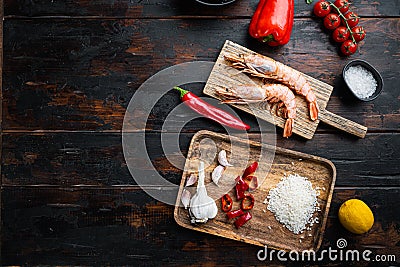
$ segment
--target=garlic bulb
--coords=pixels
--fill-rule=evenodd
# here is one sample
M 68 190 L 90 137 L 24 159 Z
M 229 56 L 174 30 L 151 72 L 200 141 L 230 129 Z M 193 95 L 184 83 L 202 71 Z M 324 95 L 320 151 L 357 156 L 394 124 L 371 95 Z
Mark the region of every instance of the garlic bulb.
M 221 150 L 218 155 L 218 161 L 221 165 L 226 167 L 229 166 L 234 166 L 228 162 L 226 157 L 227 155 L 226 156 L 226 152 L 225 150 Z
M 217 206 L 215 202 L 212 198 L 207 195 L 207 193 L 204 181 L 205 179 L 204 166 L 204 162 L 200 161 L 199 170 L 199 175 L 197 187 L 197 191 L 190 201 L 190 213 L 192 217 L 191 223 L 204 223 L 213 218 L 217 215 L 218 210 Z
M 211 177 L 212 175 L 212 179 L 215 184 L 218 185 L 218 183 L 220 179 L 222 176 L 223 172 L 225 168 L 224 166 L 218 165 L 213 171 Z

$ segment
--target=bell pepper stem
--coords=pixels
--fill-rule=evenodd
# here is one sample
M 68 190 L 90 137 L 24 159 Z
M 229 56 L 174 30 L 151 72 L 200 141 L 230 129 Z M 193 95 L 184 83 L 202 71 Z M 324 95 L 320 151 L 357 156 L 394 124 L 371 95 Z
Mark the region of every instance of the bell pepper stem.
M 175 89 L 179 91 L 180 93 L 180 98 L 181 98 L 189 92 L 189 91 L 183 89 L 177 86 L 173 87 L 173 89 Z
M 263 37 L 262 41 L 264 42 L 268 42 L 275 41 L 275 40 L 272 34 L 269 35 L 264 37 Z

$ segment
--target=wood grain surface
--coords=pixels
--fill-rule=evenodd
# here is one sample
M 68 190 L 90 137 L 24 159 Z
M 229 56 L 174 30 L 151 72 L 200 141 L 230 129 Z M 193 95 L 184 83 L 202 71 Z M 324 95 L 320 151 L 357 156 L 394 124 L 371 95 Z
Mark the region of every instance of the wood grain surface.
M 248 37 L 247 30 L 249 19 L 215 20 L 193 19 L 143 20 L 109 19 L 102 21 L 83 19 L 12 19 L 4 21 L 3 130 L 108 130 L 119 131 L 122 127 L 124 113 L 130 99 L 142 82 L 162 69 L 171 65 L 196 60 L 215 61 L 225 40 L 229 39 L 293 67 L 334 87 L 333 93 L 327 107 L 329 111 L 368 127 L 370 131 L 379 130 L 399 131 L 400 106 L 397 89 L 399 57 L 399 21 L 395 18 L 375 18 L 363 18 L 363 26 L 369 30 L 368 40 L 361 44 L 360 51 L 353 58 L 366 59 L 380 71 L 385 81 L 385 88 L 377 100 L 366 103 L 357 101 L 345 87 L 340 74 L 343 67 L 349 59 L 338 56 L 337 46 L 330 42 L 329 35 L 321 29 L 321 22 L 308 18 L 295 19 L 295 33 L 287 46 L 271 49 Z M 176 93 L 170 91 L 154 109 L 148 123 L 150 130 L 159 130 L 164 118 L 179 101 Z M 240 112 L 251 126 L 256 127 L 257 120 Z M 199 130 L 211 126 L 207 124 L 195 124 L 193 130 Z M 197 33 L 207 27 L 207 39 Z M 17 33 L 21 32 L 36 32 L 27 36 Z M 199 86 L 195 93 L 202 94 Z
M 311 250 L 317 251 L 321 245 L 324 232 L 336 178 L 336 169 L 332 162 L 323 158 L 252 141 L 247 139 L 239 139 L 235 137 L 203 130 L 197 133 L 191 141 L 175 206 L 174 215 L 175 221 L 180 225 L 186 228 L 259 246 L 266 246 L 287 251 L 294 250 L 298 251 Z M 312 187 L 319 192 L 318 201 L 319 211 L 312 214 L 321 222 L 313 226 L 307 225 L 312 229 L 304 234 L 294 234 L 280 224 L 264 203 L 269 191 L 274 188 L 286 175 L 297 174 L 308 179 L 312 183 Z M 227 193 L 235 200 L 235 191 L 234 186 L 236 177 L 241 176 L 244 169 L 254 162 L 259 162 L 257 170 L 254 174 L 258 178 L 259 186 L 252 194 L 255 200 L 254 207 L 250 212 L 253 218 L 239 229 L 234 228 L 233 221 L 228 219 L 220 207 L 220 197 Z M 205 162 L 205 182 L 208 195 L 215 200 L 219 209 L 217 216 L 206 223 L 196 225 L 192 224 L 188 215 L 188 210 L 183 207 L 181 203 L 182 192 L 184 188 L 193 196 L 196 192 L 194 187 L 184 187 L 188 178 L 191 174 L 198 174 L 199 158 Z M 226 168 L 216 187 L 211 179 L 211 173 L 218 164 L 215 157 L 220 150 L 225 150 L 233 167 Z M 234 201 L 233 209 L 237 209 L 238 201 Z
M 173 208 L 155 200 L 139 187 L 129 172 L 121 144 L 121 131 L 124 114 L 130 99 L 145 80 L 164 68 L 180 63 L 198 60 L 215 61 L 224 41 L 228 39 L 293 67 L 334 87 L 327 110 L 368 127 L 366 138 L 361 140 L 321 124 L 312 140 L 307 141 L 297 135 L 283 140 L 281 129 L 277 129 L 276 145 L 330 159 L 337 168 L 337 179 L 321 249 L 336 248 L 338 238 L 346 238 L 349 249 L 370 250 L 376 255 L 397 255 L 395 262 L 346 262 L 345 266 L 399 266 L 400 254 L 399 214 L 400 106 L 399 95 L 400 5 L 397 1 L 353 0 L 352 9 L 361 15 L 361 24 L 367 29 L 367 36 L 354 56 L 347 58 L 338 56 L 338 49 L 319 20 L 312 16 L 312 7 L 301 0 L 295 0 L 295 20 L 291 41 L 282 48 L 270 48 L 248 37 L 247 29 L 258 0 L 238 1 L 223 8 L 204 7 L 190 0 L 105 1 L 69 0 L 62 1 L 44 0 L 38 1 L 6 0 L 0 2 L 4 9 L 2 44 L 1 123 L 1 265 L 62 265 L 213 266 L 217 265 L 230 266 L 265 265 L 272 266 L 344 266 L 341 261 L 303 262 L 260 261 L 256 258 L 259 247 L 186 229 L 177 225 L 173 218 Z M 196 119 L 185 125 L 180 136 L 178 150 L 166 154 L 161 144 L 161 135 L 177 132 L 173 125 L 161 130 L 165 118 L 179 102 L 177 94 L 165 87 L 166 93 L 152 111 L 145 129 L 137 128 L 132 134 L 146 133 L 146 146 L 151 161 L 141 166 L 143 172 L 154 166 L 160 174 L 176 185 L 181 181 L 184 160 L 178 161 L 188 153 L 189 143 L 195 133 L 203 129 L 224 133 L 223 127 L 206 119 Z M 345 87 L 340 72 L 349 59 L 366 59 L 382 73 L 385 84 L 382 94 L 372 102 L 358 102 Z M 349 198 L 361 198 L 372 208 L 376 223 L 367 235 L 352 235 L 341 226 L 337 217 L 339 206 Z M 239 110 L 238 115 L 252 127 L 249 137 L 259 142 L 261 135 L 256 118 Z M 205 84 L 187 84 L 186 88 L 200 95 Z M 190 117 L 188 110 L 174 121 L 181 124 Z M 162 193 L 171 195 L 174 189 L 164 187 Z M 153 185 L 145 189 L 159 191 L 161 186 Z M 171 158 L 177 162 L 176 167 L 170 163 Z
M 292 132 L 308 139 L 312 139 L 320 120 L 334 127 L 362 138 L 364 138 L 367 131 L 366 127 L 334 114 L 325 109 L 332 93 L 333 87 L 305 74 L 293 69 L 289 66 L 283 65 L 282 69 L 287 68 L 287 72 L 291 71 L 299 73 L 304 76 L 316 97 L 321 116 L 315 122 L 310 119 L 308 106 L 303 96 L 296 95 L 296 116 Z M 241 55 L 248 56 L 258 55 L 261 59 L 264 55 L 258 54 L 236 43 L 227 40 L 224 44 L 204 88 L 203 93 L 223 101 L 221 96 L 216 93 L 217 90 L 224 90 L 238 86 L 248 85 L 261 86 L 266 82 L 259 78 L 251 77 L 237 70 L 232 67 L 232 62 L 228 62 L 224 57 L 229 56 L 233 57 Z M 261 101 L 258 103 L 252 103 L 245 105 L 233 104 L 231 105 L 237 108 L 280 127 L 283 128 L 285 124 L 285 119 L 275 114 L 275 112 L 269 112 L 272 107 Z M 269 81 L 269 83 L 274 83 L 274 81 Z

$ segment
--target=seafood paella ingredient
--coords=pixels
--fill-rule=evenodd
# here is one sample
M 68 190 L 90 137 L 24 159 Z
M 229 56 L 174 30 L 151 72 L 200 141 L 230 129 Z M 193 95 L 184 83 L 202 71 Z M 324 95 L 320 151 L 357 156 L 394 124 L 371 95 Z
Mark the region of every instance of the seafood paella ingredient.
M 374 223 L 374 217 L 372 212 L 368 205 L 361 200 L 357 199 L 350 199 L 343 203 L 340 208 L 338 214 L 339 220 L 344 227 L 349 231 L 356 234 L 362 234 L 368 232 L 372 227 Z
M 322 18 L 326 16 L 330 13 L 331 9 L 330 4 L 328 1 L 318 1 L 314 6 L 313 11 L 316 16 Z
M 249 192 L 255 191 L 258 187 L 258 178 L 256 176 L 252 175 L 247 175 L 249 176 L 245 176 L 247 177 L 243 179 L 247 182 L 248 182 L 249 188 Z
M 246 178 L 246 177 L 252 174 L 257 170 L 258 166 L 258 162 L 254 162 L 246 168 L 242 176 L 245 180 Z
M 246 192 L 249 188 L 249 186 L 240 176 L 236 178 L 236 183 L 235 188 L 236 192 L 237 200 L 240 200 L 244 198 L 245 196 L 245 190 Z
M 190 203 L 191 194 L 190 191 L 189 191 L 185 189 L 183 189 L 181 197 L 181 201 L 184 206 L 184 207 L 186 210 Z
M 224 111 L 223 110 L 213 106 L 204 101 L 200 98 L 194 94 L 190 92 L 179 87 L 173 87 L 180 92 L 180 97 L 183 102 L 190 108 L 196 112 L 221 124 L 230 127 L 234 129 L 243 130 L 249 130 L 250 126 L 246 124 L 239 119 Z
M 346 26 L 346 21 L 347 23 L 347 25 L 351 28 L 355 27 L 359 22 L 359 16 L 354 12 L 346 12 L 348 13 L 344 14 L 343 25 Z
M 249 34 L 254 38 L 266 43 L 271 46 L 283 45 L 289 42 L 294 20 L 294 0 L 260 0 L 250 23 L 249 30 Z
M 200 161 L 199 168 L 199 175 L 197 187 L 197 191 L 190 201 L 190 214 L 192 217 L 191 223 L 206 223 L 209 219 L 213 219 L 217 215 L 218 211 L 217 206 L 215 202 L 212 198 L 208 196 L 204 182 L 205 178 L 204 167 L 204 162 Z
M 334 2 L 334 6 L 337 7 L 338 11 L 339 9 L 341 13 L 344 14 L 349 10 L 349 2 L 346 0 L 337 0 Z
M 274 213 L 276 219 L 281 223 L 289 230 L 296 234 L 298 234 L 306 228 L 307 223 L 309 223 L 313 220 L 312 217 L 315 211 L 318 210 L 318 205 L 317 196 L 320 194 L 312 187 L 312 183 L 305 177 L 300 176 L 296 174 L 290 174 L 289 176 L 283 177 L 276 187 L 270 190 L 267 198 L 268 200 L 268 204 L 267 209 Z
M 359 17 L 356 13 L 352 11 L 348 12 L 349 8 L 349 2 L 346 0 L 337 0 L 333 3 L 328 1 L 330 8 L 333 12 L 324 17 L 323 23 L 326 28 L 332 30 L 336 29 L 334 33 L 333 32 L 333 37 L 336 42 L 343 42 L 340 48 L 341 53 L 346 56 L 348 56 L 355 53 L 357 49 L 358 45 L 357 43 L 364 39 L 365 35 L 365 31 L 362 26 L 357 26 L 359 22 Z M 344 24 L 342 25 L 348 30 L 346 31 L 339 26 L 339 24 Z M 318 9 L 319 2 L 313 7 Z M 347 38 L 347 31 L 350 34 Z M 352 42 L 347 41 L 347 39 L 351 40 Z
M 237 229 L 244 225 L 247 222 L 252 218 L 252 216 L 250 212 L 247 212 L 245 213 L 238 218 L 234 223 Z
M 245 212 L 241 209 L 236 210 L 227 212 L 227 215 L 228 219 L 232 219 L 243 215 Z
M 233 203 L 232 199 L 228 194 L 224 194 L 226 195 L 222 196 L 221 201 L 221 208 L 224 212 L 228 212 L 232 209 Z
M 223 172 L 225 168 L 224 166 L 218 165 L 213 171 L 211 177 L 212 175 L 212 180 L 217 186 L 219 181 L 222 176 Z
M 245 211 L 247 210 L 251 210 L 254 206 L 255 200 L 252 194 L 248 194 L 242 199 L 241 204 L 241 209 Z
M 231 103 L 242 104 L 254 102 L 262 102 L 266 101 L 272 104 L 277 104 L 280 102 L 283 113 L 283 117 L 287 118 L 286 122 L 284 126 L 284 131 L 283 136 L 287 137 L 291 136 L 294 123 L 294 119 L 296 118 L 296 102 L 295 97 L 293 93 L 287 86 L 279 84 L 268 84 L 261 86 L 256 85 L 244 86 L 238 86 L 234 88 L 226 89 L 225 90 L 217 89 L 216 93 L 221 96 L 227 99 L 222 101 L 224 103 Z M 277 113 L 278 111 L 281 109 L 277 109 Z
M 373 95 L 376 90 L 377 86 L 377 82 L 371 72 L 359 65 L 355 66 L 350 66 L 345 72 L 344 77 L 346 81 L 350 88 L 357 97 L 362 98 L 368 98 Z
M 224 58 L 228 61 L 232 62 L 232 67 L 239 69 L 246 73 L 250 74 L 251 76 L 279 81 L 286 85 L 300 95 L 304 96 L 307 101 L 311 120 L 316 120 L 318 117 L 318 112 L 319 110 L 316 97 L 310 85 L 305 78 L 303 74 L 285 65 L 270 58 L 260 55 L 245 55 L 225 54 Z
M 335 29 L 341 24 L 341 20 L 339 16 L 340 15 L 338 15 L 334 13 L 330 13 L 325 17 L 323 22 L 325 27 L 326 28 L 330 30 L 334 30 Z
M 365 38 L 366 34 L 364 28 L 365 27 L 359 26 L 355 26 L 357 27 L 353 27 L 351 30 L 352 33 L 355 41 L 358 42 L 362 41 Z
M 357 43 L 351 40 L 345 40 L 347 41 L 343 42 L 340 49 L 343 54 L 343 55 L 347 56 L 351 55 L 355 53 L 357 49 Z
M 345 41 L 349 38 L 350 34 L 349 30 L 345 27 L 341 26 L 337 28 L 336 28 L 333 33 L 332 35 L 335 42 L 341 43 Z
M 193 185 L 197 182 L 197 176 L 195 174 L 191 174 L 188 179 L 187 178 L 186 184 L 185 186 L 187 187 Z
M 218 154 L 218 161 L 221 165 L 226 167 L 229 166 L 233 166 L 233 165 L 229 163 L 227 159 L 227 155 L 225 150 L 221 150 Z

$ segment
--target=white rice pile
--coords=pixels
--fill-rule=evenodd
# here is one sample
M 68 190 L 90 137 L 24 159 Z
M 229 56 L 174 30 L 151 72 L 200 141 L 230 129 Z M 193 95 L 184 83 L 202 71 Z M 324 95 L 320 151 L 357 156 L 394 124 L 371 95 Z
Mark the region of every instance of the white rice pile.
M 348 68 L 345 73 L 345 78 L 350 88 L 354 93 L 354 94 L 360 98 L 364 98 L 364 99 L 368 98 L 373 95 L 376 90 L 377 86 L 377 82 L 373 76 L 371 72 L 359 65 L 355 66 L 352 66 Z
M 268 200 L 268 205 L 267 209 L 274 213 L 276 219 L 288 229 L 294 233 L 297 234 L 301 233 L 306 227 L 308 223 L 317 223 L 312 217 L 315 211 L 319 210 L 317 199 L 319 192 L 313 189 L 311 182 L 306 178 L 296 174 L 294 175 L 290 174 L 289 176 L 282 179 L 275 188 L 271 189 L 267 198 Z M 312 230 L 308 226 L 307 229 Z

